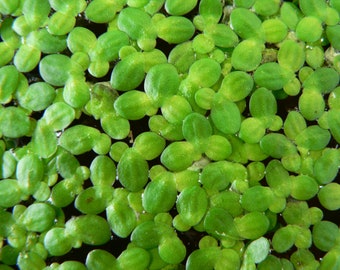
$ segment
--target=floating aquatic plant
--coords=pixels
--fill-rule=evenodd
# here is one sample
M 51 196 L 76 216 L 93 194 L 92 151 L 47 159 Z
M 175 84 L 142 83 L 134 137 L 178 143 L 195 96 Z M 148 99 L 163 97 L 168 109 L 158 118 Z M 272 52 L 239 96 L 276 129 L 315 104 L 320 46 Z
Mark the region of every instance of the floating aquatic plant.
M 339 87 L 340 57 L 340 5 L 338 0 L 240 0 L 228 1 L 212 0 L 190 1 L 168 0 L 0 0 L 0 269 L 44 270 L 53 269 L 87 269 L 92 270 L 123 269 L 231 269 L 308 269 L 335 270 L 340 268 L 339 221 L 330 216 L 338 214 L 340 207 L 339 165 L 340 119 Z

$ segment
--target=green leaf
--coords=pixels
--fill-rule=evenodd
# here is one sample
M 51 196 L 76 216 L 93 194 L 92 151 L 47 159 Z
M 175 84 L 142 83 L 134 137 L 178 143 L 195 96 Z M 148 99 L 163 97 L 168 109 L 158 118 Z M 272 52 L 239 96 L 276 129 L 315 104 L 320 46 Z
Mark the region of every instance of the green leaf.
M 255 240 L 250 243 L 246 249 L 244 256 L 246 260 L 250 260 L 254 262 L 255 263 L 259 263 L 265 260 L 269 253 L 270 249 L 270 244 L 268 239 L 264 237 L 260 237 L 260 238 Z
M 31 121 L 29 117 L 23 109 L 19 107 L 10 106 L 5 108 L 0 108 L 0 131 L 3 135 L 3 136 L 11 138 L 17 138 L 29 135 L 29 134 L 31 127 Z

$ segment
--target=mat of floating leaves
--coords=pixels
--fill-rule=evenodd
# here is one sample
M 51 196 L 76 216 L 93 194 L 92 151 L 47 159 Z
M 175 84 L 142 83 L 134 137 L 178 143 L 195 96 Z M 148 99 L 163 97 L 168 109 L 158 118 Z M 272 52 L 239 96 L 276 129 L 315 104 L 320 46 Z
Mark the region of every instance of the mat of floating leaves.
M 244 269 L 308 269 L 335 270 L 340 268 L 339 220 L 340 198 L 339 166 L 340 120 L 340 0 L 225 0 L 91 0 L 0 0 L 0 269 L 44 270 L 53 269 L 87 269 L 92 270 L 123 269 Z

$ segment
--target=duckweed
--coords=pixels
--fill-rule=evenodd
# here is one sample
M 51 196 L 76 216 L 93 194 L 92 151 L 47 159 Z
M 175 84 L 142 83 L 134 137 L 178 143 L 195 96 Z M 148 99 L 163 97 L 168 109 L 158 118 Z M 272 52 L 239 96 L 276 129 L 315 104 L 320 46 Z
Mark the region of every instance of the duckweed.
M 216 265 L 218 265 L 218 261 L 221 261 L 221 257 L 218 255 L 221 255 L 221 251 L 216 247 L 207 247 L 207 248 L 195 250 L 189 257 L 186 264 L 186 269 L 195 269 L 201 267 L 201 269 L 210 269 L 214 267 Z M 234 263 L 233 261 L 233 266 L 239 267 L 239 261 L 235 261 Z M 228 265 L 228 259 L 224 264 Z M 233 269 L 237 269 L 239 268 L 235 268 Z
M 339 154 L 335 149 L 331 149 L 325 148 L 327 149 L 324 149 L 321 156 L 315 160 L 314 165 L 314 175 L 319 184 L 326 184 L 332 182 L 335 178 L 337 174 L 338 169 L 337 171 L 336 165 L 339 158 Z
M 254 8 L 256 13 L 262 16 L 270 16 L 277 13 L 279 9 L 280 5 L 279 7 L 280 2 L 277 0 L 256 0 L 254 4 Z
M 292 178 L 291 182 L 292 186 L 291 195 L 294 198 L 298 200 L 306 200 L 310 199 L 316 195 L 318 191 L 318 185 L 314 178 L 311 177 L 307 175 L 299 175 Z
M 320 67 L 324 64 L 324 49 L 318 46 L 313 46 L 315 47 L 307 48 L 306 53 L 306 61 L 308 64 L 310 66 L 315 69 L 316 69 Z
M 95 249 L 88 253 L 85 264 L 88 270 L 89 269 L 94 270 L 99 268 L 104 269 L 106 269 L 116 264 L 116 258 L 110 253 L 104 250 L 100 249 Z
M 137 247 L 133 247 L 127 249 L 121 253 L 119 257 L 117 259 L 118 264 L 121 269 L 141 269 L 139 270 L 145 269 L 146 266 L 149 265 L 150 260 L 150 256 L 148 252 L 145 250 L 141 248 Z
M 162 239 L 158 248 L 159 255 L 162 260 L 167 263 L 172 264 L 178 264 L 183 261 L 186 255 L 186 249 L 183 243 L 179 238 L 165 237 L 166 238 Z
M 212 105 L 211 114 L 211 118 L 216 128 L 220 131 L 226 134 L 233 134 L 240 130 L 241 122 L 241 114 L 236 104 L 223 96 L 221 93 L 217 93 L 214 97 Z
M 24 109 L 20 107 L 8 106 L 10 107 L 2 108 L 0 110 L 1 114 L 0 119 L 0 130 L 4 137 L 5 136 L 11 138 L 18 138 L 23 136 L 30 135 L 29 134 L 31 127 L 31 121 L 28 115 L 26 114 Z
M 329 251 L 334 246 L 339 233 L 337 225 L 331 222 L 327 221 L 321 221 L 315 225 L 314 224 L 312 234 L 313 232 L 313 243 L 321 250 L 325 251 Z
M 135 90 L 131 90 L 125 93 L 124 93 L 117 98 L 114 103 L 114 107 L 118 115 L 121 116 L 126 119 L 131 120 L 137 120 L 142 118 L 151 110 L 149 109 L 151 106 L 151 102 L 149 98 L 146 93 L 141 91 Z
M 318 18 L 310 16 L 309 16 L 302 18 L 299 22 L 296 27 L 296 34 L 298 38 L 302 41 L 309 42 L 314 42 L 320 39 L 322 34 L 323 30 L 321 22 Z
M 22 13 L 25 17 L 26 18 L 28 23 L 34 27 L 38 27 L 42 25 L 48 17 L 50 10 L 50 5 L 48 1 L 44 1 L 28 0 L 30 1 L 25 1 L 22 6 Z
M 0 42 L 0 50 L 2 57 L 0 61 L 0 65 L 1 67 L 4 66 L 10 62 L 13 57 L 15 53 L 14 49 L 11 48 L 8 44 L 4 42 Z
M 183 137 L 189 142 L 190 142 L 196 147 L 198 151 L 204 152 L 205 150 L 204 144 L 205 145 L 207 140 L 212 134 L 212 129 L 210 124 L 207 118 L 206 118 L 200 114 L 196 113 L 192 113 L 188 115 L 187 115 L 183 121 L 182 128 L 183 133 Z
M 112 202 L 106 209 L 106 211 L 107 219 L 110 225 L 111 230 L 118 236 L 121 237 L 128 237 L 135 228 L 137 224 L 136 214 L 133 210 L 127 203 L 119 202 Z
M 59 145 L 71 153 L 75 155 L 82 154 L 89 151 L 94 147 L 95 141 L 100 136 L 100 132 L 96 129 L 88 126 L 82 125 L 77 125 L 68 129 L 60 136 L 59 141 Z
M 277 58 L 278 58 L 278 62 L 282 67 L 293 70 L 295 72 L 299 70 L 303 66 L 306 57 L 304 51 L 302 44 L 297 43 L 292 40 L 288 39 L 287 39 L 282 42 L 282 43 L 279 48 Z
M 174 206 L 177 196 L 176 184 L 171 173 L 165 173 L 159 175 L 151 182 L 147 184 L 144 191 L 142 201 L 144 209 L 150 213 L 155 214 L 165 212 L 167 212 Z
M 18 99 L 20 103 L 20 104 L 23 108 L 35 111 L 41 111 L 45 109 L 51 105 L 56 95 L 55 90 L 52 86 L 44 82 L 36 82 L 38 83 L 33 83 L 29 85 L 29 86 L 24 93 L 20 94 L 18 94 Z
M 190 104 L 187 100 L 187 99 L 182 96 L 178 95 L 173 95 L 173 96 L 166 99 L 161 107 L 161 110 L 162 114 L 166 120 L 170 123 L 176 124 L 180 124 L 186 117 L 192 113 L 192 108 Z M 173 105 L 176 104 L 176 106 Z
M 232 29 L 243 39 L 247 39 L 252 38 L 260 39 L 262 41 L 264 37 L 263 29 L 261 27 L 261 21 L 257 15 L 249 10 L 248 9 L 239 7 L 240 8 L 235 8 L 230 15 L 230 21 Z
M 80 262 L 76 261 L 66 261 L 61 264 L 60 263 L 59 269 L 64 270 L 71 268 L 77 270 L 85 270 L 86 268 L 84 264 Z
M 323 113 L 325 109 L 325 102 L 321 94 L 316 90 L 316 91 L 312 89 L 308 91 L 304 91 L 301 95 L 298 104 L 301 113 L 304 117 L 305 119 L 310 121 L 319 118 Z M 312 110 L 310 106 L 310 105 L 313 105 Z
M 233 239 L 238 238 L 238 235 L 233 221 L 233 217 L 225 210 L 221 208 L 216 208 L 214 207 L 210 209 L 209 210 L 206 215 L 204 221 L 204 227 L 207 232 L 211 235 L 218 239 Z
M 325 208 L 333 211 L 339 209 L 340 205 L 340 204 L 339 200 L 337 196 L 337 193 L 340 189 L 340 185 L 336 183 L 329 183 L 322 187 L 317 195 L 320 202 L 323 207 L 325 207 Z
M 239 137 L 245 142 L 250 143 L 258 143 L 262 138 L 265 134 L 265 127 L 262 121 L 258 118 L 252 118 L 250 117 L 242 121 L 239 133 Z
M 254 240 L 264 235 L 267 231 L 270 225 L 269 220 L 264 214 L 260 212 L 255 211 L 245 214 L 244 216 L 236 218 L 234 220 L 237 232 L 241 238 Z M 248 229 L 251 228 L 251 230 Z
M 21 200 L 21 196 L 22 196 L 21 192 L 20 187 L 17 180 L 13 179 L 5 179 L 0 182 L 0 190 L 1 195 L 0 206 L 4 208 L 7 208 L 12 207 L 19 203 Z
M 237 45 L 233 51 L 231 58 L 231 63 L 233 67 L 239 70 L 246 71 L 251 71 L 256 69 L 261 62 L 262 60 L 262 55 L 263 45 L 255 39 L 246 39 L 237 44 Z
M 321 263 L 320 264 L 320 269 L 325 269 L 333 267 L 333 268 L 338 266 L 337 265 L 339 262 L 337 255 L 338 256 L 337 252 L 332 250 L 333 251 L 329 251 L 324 257 Z
M 279 19 L 268 19 L 263 22 L 262 25 L 265 37 L 265 41 L 271 43 L 276 43 L 281 42 L 285 38 L 288 33 L 288 30 L 286 24 Z
M 21 190 L 26 194 L 33 194 L 37 189 L 41 180 L 43 179 L 44 171 L 44 165 L 42 160 L 37 154 L 29 153 L 22 157 L 18 162 L 16 168 L 16 177 Z
M 23 44 L 16 53 L 13 59 L 13 62 L 19 72 L 29 72 L 33 70 L 38 64 L 40 60 L 41 55 L 41 51 L 34 47 L 27 45 Z
M 146 38 L 155 39 L 156 37 L 156 30 L 154 25 L 152 24 L 150 15 L 144 11 L 140 9 L 132 7 L 129 7 L 124 9 L 119 13 L 118 18 L 117 25 L 119 29 L 127 33 L 133 40 L 138 40 L 142 38 Z
M 159 64 L 151 67 L 145 78 L 144 84 L 145 92 L 155 103 L 156 105 L 161 106 L 167 98 L 171 97 L 177 93 L 180 82 L 178 72 L 174 66 L 165 62 L 164 64 Z
M 36 203 L 31 205 L 25 210 L 20 218 L 22 223 L 28 231 L 42 232 L 48 230 L 54 223 L 55 217 L 56 215 L 54 210 L 52 206 L 48 204 L 44 203 Z
M 174 142 L 167 146 L 162 153 L 160 158 L 163 165 L 172 171 L 181 171 L 191 166 L 194 161 L 198 160 L 200 156 L 197 152 L 192 143 L 186 141 L 182 141 L 180 142 Z
M 330 110 L 329 113 L 328 118 L 329 128 L 334 139 L 338 142 L 340 141 L 340 131 L 338 127 L 339 119 L 338 117 L 340 112 L 339 110 Z
M 115 18 L 118 7 L 115 5 L 111 5 L 110 6 L 109 1 L 97 0 L 90 3 L 89 3 L 85 10 L 85 14 L 87 18 L 91 21 L 95 23 L 107 23 L 114 19 Z
M 328 93 L 338 86 L 339 80 L 339 73 L 334 70 L 333 68 L 329 68 L 321 67 L 322 68 L 317 68 L 306 80 L 303 85 L 308 88 L 309 87 L 315 87 L 320 91 L 323 93 Z
M 315 260 L 315 258 L 313 254 L 307 249 L 300 249 L 298 250 L 292 254 L 291 259 L 292 264 L 293 262 L 294 267 L 298 267 L 296 266 L 301 265 L 308 267 L 314 268 L 314 269 L 319 267 L 319 262 Z
M 267 187 L 257 186 L 253 186 L 255 187 L 251 187 L 245 191 L 242 195 L 240 202 L 242 207 L 246 210 L 251 212 L 253 211 L 257 211 L 261 212 L 266 211 L 269 207 L 273 200 L 273 194 L 271 189 Z
M 294 154 L 297 150 L 296 151 L 296 146 L 288 139 L 283 135 L 281 134 L 272 133 L 266 135 L 261 139 L 260 144 L 261 149 L 268 155 L 273 157 L 276 158 L 282 158 L 282 157 L 290 154 Z
M 230 163 L 227 162 L 223 160 L 221 160 L 221 161 L 208 164 L 203 168 L 200 178 L 200 181 L 206 190 L 209 191 L 217 190 L 220 191 L 224 190 L 230 185 L 231 179 L 226 178 L 225 175 L 226 175 L 231 172 L 230 171 Z
M 19 2 L 21 1 L 17 0 L 19 1 L 3 1 L 3 3 L 1 5 L 1 14 L 5 15 L 13 13 L 15 13 L 16 10 L 19 6 Z
M 264 87 L 270 90 L 278 90 L 283 88 L 285 84 L 289 82 L 289 80 L 293 78 L 293 74 L 288 70 L 285 69 L 275 62 L 269 62 L 259 66 L 255 71 L 254 74 L 254 79 L 255 83 L 262 87 Z
M 338 25 L 335 25 L 331 26 L 327 26 L 326 30 L 326 34 L 328 38 L 329 39 L 331 44 L 335 49 L 339 49 L 340 48 L 340 44 L 339 40 L 338 35 L 340 31 L 340 27 Z
M 117 171 L 119 180 L 122 185 L 129 190 L 134 191 L 139 191 L 144 187 L 148 180 L 148 163 L 135 149 L 131 148 L 126 150 L 125 150 L 117 166 Z
M 287 197 L 290 195 L 291 189 L 291 182 L 290 184 L 291 179 L 289 174 L 288 172 L 278 160 L 273 160 L 269 162 L 269 163 L 266 167 L 266 180 L 268 184 L 273 190 L 275 194 L 285 196 L 283 197 Z
M 57 11 L 49 18 L 48 25 L 48 30 L 51 34 L 59 36 L 60 35 L 64 35 L 68 33 L 72 30 L 75 25 L 76 21 L 75 17 L 71 15 L 63 13 L 64 12 Z
M 178 72 L 183 73 L 188 71 L 191 65 L 196 59 L 194 50 L 191 41 L 186 41 L 188 42 L 181 43 L 175 46 L 170 52 L 168 58 L 168 62 L 173 65 L 177 68 Z
M 205 34 L 213 39 L 215 46 L 217 46 L 223 48 L 231 48 L 238 44 L 239 39 L 237 35 L 234 33 L 230 27 L 220 23 L 221 24 L 209 24 L 204 28 L 204 32 Z
M 219 89 L 219 93 L 221 93 L 228 99 L 235 102 L 238 101 L 242 100 L 248 96 L 249 94 L 253 89 L 254 82 L 252 78 L 248 73 L 240 71 L 233 71 L 235 72 L 231 72 L 225 76 L 221 84 L 221 88 Z
M 93 49 L 90 53 L 91 59 L 99 59 L 110 62 L 115 60 L 118 59 L 118 55 L 121 48 L 127 45 L 129 45 L 129 37 L 125 32 L 117 30 L 113 30 L 100 35 L 98 38 L 94 48 Z
M 193 39 L 193 43 L 192 45 L 195 52 L 202 54 L 211 52 L 214 48 L 215 46 L 213 38 L 208 35 L 200 34 L 202 35 L 198 35 Z
M 285 135 L 290 139 L 294 140 L 298 134 L 300 134 L 307 126 L 305 118 L 302 116 L 300 112 L 296 111 L 290 111 L 287 116 L 283 126 Z
M 194 34 L 195 28 L 192 22 L 188 19 L 184 17 L 180 16 L 171 16 L 164 18 L 159 21 L 155 24 L 156 28 L 157 36 L 161 39 L 171 44 L 178 44 L 189 40 Z
M 334 218 L 340 209 L 338 176 L 339 170 L 340 115 L 338 98 L 339 72 L 339 3 L 335 0 L 301 0 L 297 1 L 257 0 L 212 1 L 144 0 L 77 0 L 69 2 L 58 0 L 1 0 L 0 5 L 0 177 L 0 269 L 7 269 L 209 269 L 337 269 L 339 262 L 338 228 Z M 83 246 L 85 253 L 76 251 Z
M 62 130 L 69 126 L 75 118 L 75 111 L 72 107 L 67 104 L 63 102 L 55 102 L 44 111 L 44 114 L 42 119 L 55 131 Z
M 196 6 L 198 1 L 196 0 L 187 1 L 184 6 L 180 1 L 176 0 L 166 0 L 165 3 L 164 7 L 165 7 L 167 13 L 171 15 L 183 15 L 191 11 Z
M 257 118 L 266 117 L 271 115 L 275 115 L 277 112 L 277 102 L 275 97 L 272 92 L 267 89 L 263 87 L 260 87 L 253 92 L 250 98 L 249 104 L 249 108 L 250 112 L 253 117 L 259 117 Z
M 130 238 L 132 242 L 133 243 L 139 247 L 147 249 L 157 248 L 160 240 L 159 228 L 155 223 L 154 221 L 150 220 L 142 223 L 137 226 L 133 231 L 130 237 Z
M 20 268 L 21 269 L 31 269 L 35 267 L 43 269 L 46 265 L 45 261 L 35 252 L 31 251 L 23 254 L 22 253 L 20 254 L 19 255 L 17 259 L 17 264 Z
M 74 204 L 75 202 L 75 208 L 81 212 L 85 214 L 98 214 L 104 211 L 106 207 L 106 206 L 111 199 L 112 197 L 112 190 L 107 188 L 104 186 L 94 186 L 83 190 L 79 194 L 76 198 Z
M 113 70 L 111 74 L 111 84 L 113 88 L 117 90 L 126 91 L 134 89 L 138 87 L 143 80 L 145 75 L 144 70 L 143 62 L 142 60 L 143 58 L 140 52 L 135 52 L 120 61 Z M 129 82 L 127 84 L 123 82 Z
M 74 27 L 67 36 L 67 46 L 72 53 L 78 52 L 80 51 L 87 52 L 92 48 L 95 46 L 96 41 L 96 37 L 93 32 L 92 32 L 86 28 L 82 27 Z
M 288 225 L 277 230 L 274 235 L 273 238 L 273 246 L 274 250 L 280 253 L 286 252 L 288 250 L 294 245 L 296 237 L 296 231 L 293 226 L 289 225 Z
M 205 58 L 197 60 L 193 63 L 189 69 L 188 76 L 189 80 L 193 82 L 195 84 L 200 86 L 201 87 L 210 87 L 214 85 L 218 80 L 220 76 L 221 71 L 221 67 L 220 66 L 216 61 L 210 58 Z
M 82 215 L 70 220 L 66 224 L 66 231 L 73 239 L 78 240 L 85 244 L 94 245 L 102 245 L 110 240 L 110 228 L 108 222 L 104 218 L 97 215 L 88 214 L 86 215 Z
M 13 65 L 6 65 L 8 66 L 1 67 L 0 70 L 1 79 L 0 84 L 1 90 L 2 88 L 1 95 L 1 104 L 5 104 L 11 101 L 12 97 L 12 95 L 15 91 L 16 87 L 18 86 L 19 80 L 19 73 Z
M 222 6 L 220 2 L 218 1 L 208 1 L 204 0 L 199 2 L 199 12 L 200 16 L 204 17 L 208 24 L 209 23 L 217 23 L 222 15 Z
M 46 248 L 50 255 L 55 256 L 59 256 L 63 255 L 67 253 L 71 250 L 72 246 L 72 240 L 67 236 L 64 228 L 61 228 L 55 227 L 47 231 L 47 232 L 44 238 L 44 244 Z
M 247 248 L 245 252 L 245 257 L 247 260 L 248 261 L 255 263 L 260 263 L 266 259 L 268 255 L 270 246 L 267 238 L 262 237 L 252 242 L 251 242 Z
M 296 142 L 297 146 L 306 148 L 312 150 L 321 150 L 325 148 L 329 142 L 330 138 L 331 138 L 330 134 L 328 130 L 323 129 L 316 125 L 312 125 L 310 126 L 309 126 L 300 133 L 296 138 Z
M 190 226 L 197 225 L 202 219 L 206 213 L 208 206 L 208 200 L 206 192 L 204 189 L 198 186 L 193 186 L 184 189 L 180 194 L 177 200 L 176 205 L 178 212 L 182 219 L 184 223 Z
M 72 67 L 72 63 L 69 57 L 66 56 L 61 54 L 52 54 L 46 56 L 41 60 L 39 64 L 39 68 L 41 75 L 45 82 L 49 83 L 55 86 L 63 86 L 69 78 Z

